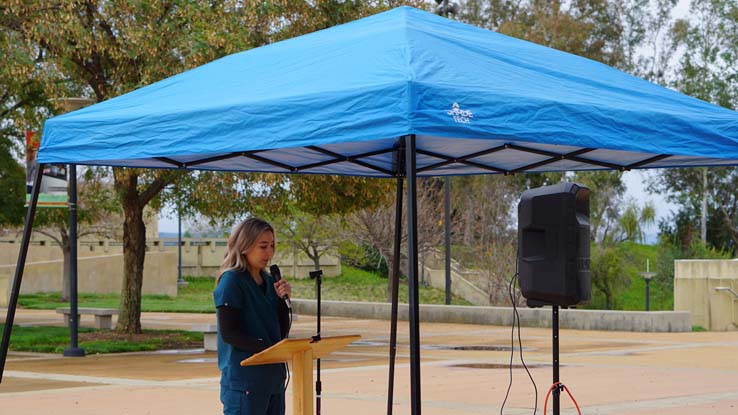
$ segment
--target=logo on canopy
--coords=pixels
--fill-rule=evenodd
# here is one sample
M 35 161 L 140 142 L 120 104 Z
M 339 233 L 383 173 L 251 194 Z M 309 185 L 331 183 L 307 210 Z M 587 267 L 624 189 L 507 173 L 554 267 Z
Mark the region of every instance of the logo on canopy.
M 454 102 L 451 110 L 447 111 L 448 115 L 452 116 L 455 122 L 465 124 L 469 124 L 473 117 L 473 113 L 469 110 L 465 110 L 461 109 L 458 103 Z

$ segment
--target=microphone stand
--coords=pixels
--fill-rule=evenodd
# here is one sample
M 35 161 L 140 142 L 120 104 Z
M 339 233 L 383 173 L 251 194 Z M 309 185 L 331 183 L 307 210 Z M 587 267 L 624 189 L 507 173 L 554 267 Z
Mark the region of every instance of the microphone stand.
M 321 287 L 323 271 L 321 270 L 316 270 L 309 273 L 310 279 L 315 279 L 316 285 L 317 313 L 316 311 L 317 320 L 316 318 L 317 330 L 316 335 L 312 336 L 312 342 L 319 342 L 321 339 L 321 330 L 320 326 L 321 318 Z M 317 366 L 316 364 L 317 373 L 315 386 L 316 400 L 316 415 L 321 415 L 321 400 L 322 384 L 320 378 L 320 366 L 321 360 L 316 358 Z

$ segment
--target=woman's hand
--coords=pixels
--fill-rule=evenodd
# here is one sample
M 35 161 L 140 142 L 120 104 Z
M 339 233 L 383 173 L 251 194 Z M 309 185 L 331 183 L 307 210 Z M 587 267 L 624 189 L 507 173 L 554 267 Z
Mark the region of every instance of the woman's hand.
M 284 279 L 280 279 L 280 280 L 274 283 L 274 287 L 276 292 L 277 292 L 278 297 L 282 298 L 286 295 L 290 298 L 292 294 L 292 290 L 290 284 Z

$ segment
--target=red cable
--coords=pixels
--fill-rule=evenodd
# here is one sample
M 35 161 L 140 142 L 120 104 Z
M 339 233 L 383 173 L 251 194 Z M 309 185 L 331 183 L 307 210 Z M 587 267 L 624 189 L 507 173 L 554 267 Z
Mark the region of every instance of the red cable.
M 546 415 L 547 405 L 548 399 L 553 390 L 559 387 L 561 387 L 566 391 L 570 398 L 574 403 L 579 415 L 583 415 L 579 407 L 577 402 L 569 390 L 564 384 L 560 382 L 555 382 L 549 389 L 545 398 L 544 405 L 544 415 Z

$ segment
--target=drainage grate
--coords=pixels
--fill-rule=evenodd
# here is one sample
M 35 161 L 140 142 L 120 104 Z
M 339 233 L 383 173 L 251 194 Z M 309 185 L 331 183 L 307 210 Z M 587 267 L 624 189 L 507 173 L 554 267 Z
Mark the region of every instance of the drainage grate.
M 378 341 L 364 340 L 358 340 L 348 345 L 356 347 L 358 346 L 367 347 L 382 347 L 389 346 L 389 342 Z
M 506 363 L 469 363 L 467 364 L 460 364 L 452 365 L 450 366 L 456 368 L 475 369 L 509 369 L 510 365 Z M 542 367 L 545 365 L 533 364 L 527 364 L 527 369 L 532 369 Z M 525 368 L 520 364 L 514 364 L 512 369 L 520 369 Z
M 425 345 L 420 348 L 435 350 L 449 350 L 472 351 L 510 351 L 513 349 L 509 346 L 489 345 Z M 531 351 L 536 349 L 532 348 L 524 347 L 522 351 Z M 515 351 L 521 350 L 519 347 L 514 347 Z

